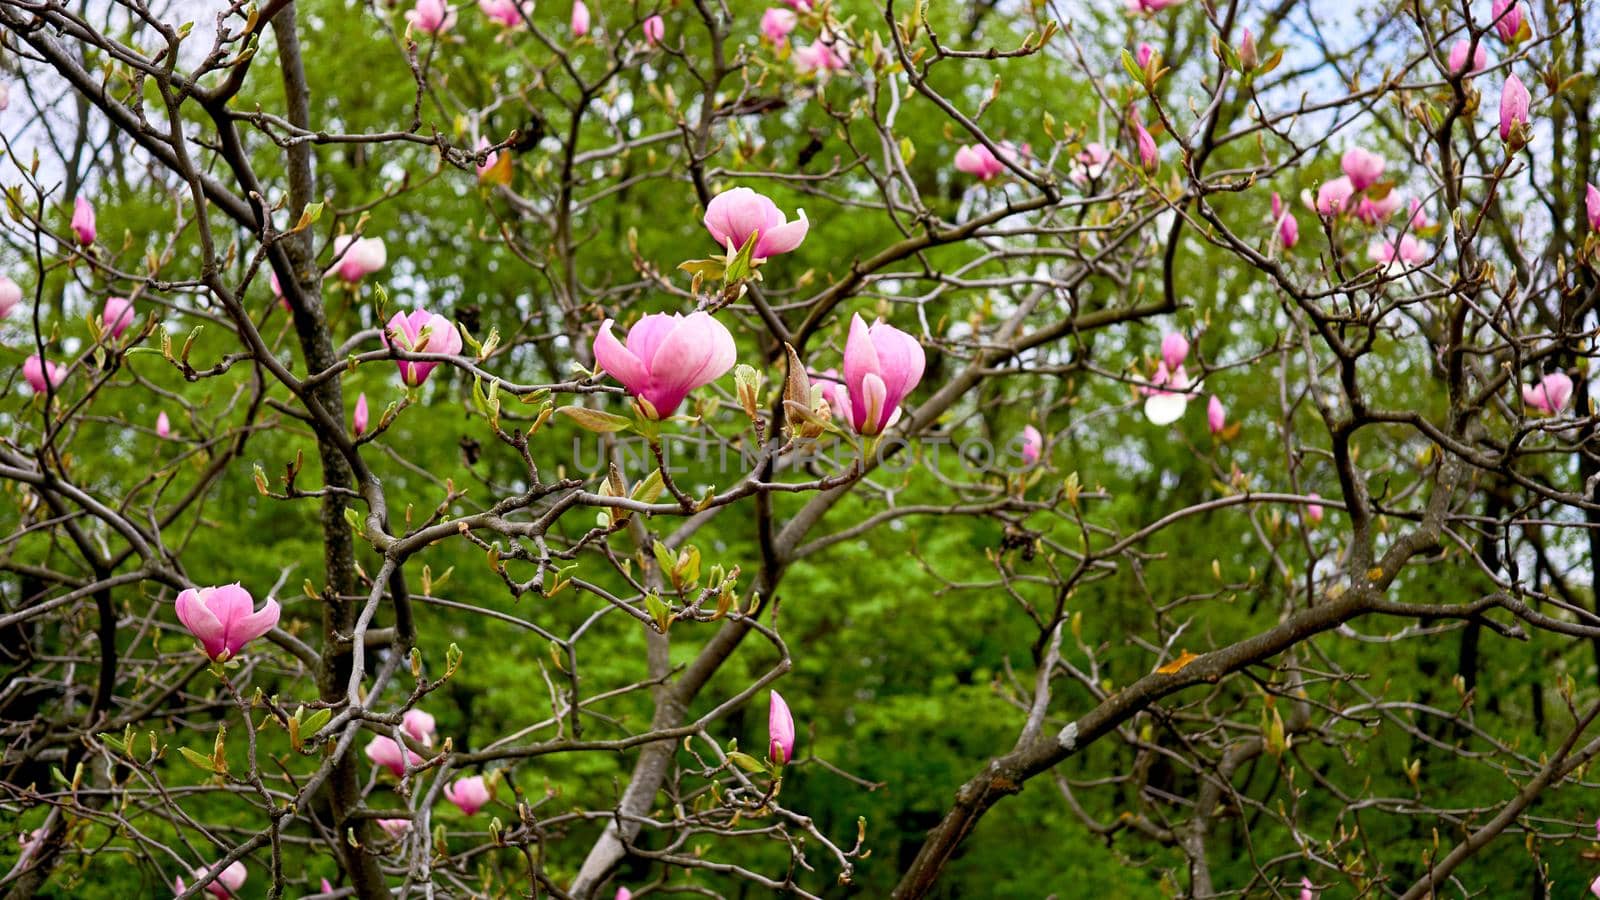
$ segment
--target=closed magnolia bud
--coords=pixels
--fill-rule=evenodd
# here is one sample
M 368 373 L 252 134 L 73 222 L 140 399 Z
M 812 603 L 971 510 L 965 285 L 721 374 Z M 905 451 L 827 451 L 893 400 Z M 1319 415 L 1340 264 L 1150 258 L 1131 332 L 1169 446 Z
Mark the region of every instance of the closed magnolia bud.
M 1258 65 L 1258 54 L 1256 42 L 1250 29 L 1245 27 L 1238 53 L 1242 68 L 1247 72 L 1252 70 Z
M 753 420 L 757 417 L 759 406 L 759 395 L 761 376 L 754 368 L 746 364 L 740 364 L 734 368 L 734 376 L 737 396 L 741 406 L 749 417 Z

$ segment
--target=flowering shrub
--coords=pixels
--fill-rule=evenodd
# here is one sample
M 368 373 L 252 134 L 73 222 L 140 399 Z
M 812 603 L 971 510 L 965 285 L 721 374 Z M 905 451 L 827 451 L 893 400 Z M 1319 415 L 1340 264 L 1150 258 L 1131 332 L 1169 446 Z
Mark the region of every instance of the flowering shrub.
M 650 896 L 1441 896 L 1598 895 L 1591 764 L 1600 753 L 1600 453 L 1592 391 L 1600 214 L 1588 5 L 1237 3 L 596 2 L 284 0 L 208 7 L 0 2 L 1 368 L 11 374 L 0 410 L 0 822 L 5 896 Z

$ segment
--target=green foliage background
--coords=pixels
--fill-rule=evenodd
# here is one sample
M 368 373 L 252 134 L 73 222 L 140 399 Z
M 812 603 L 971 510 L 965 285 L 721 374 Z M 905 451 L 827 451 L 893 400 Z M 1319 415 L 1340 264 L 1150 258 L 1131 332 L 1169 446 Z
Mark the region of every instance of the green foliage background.
M 800 563 L 782 582 L 779 622 L 797 663 L 780 685 L 801 725 L 800 756 L 782 796 L 846 845 L 862 819 L 869 850 L 852 889 L 828 886 L 835 874 L 821 855 L 808 885 L 829 895 L 884 896 L 961 783 L 1013 742 L 1024 715 L 1001 698 L 1010 665 L 1031 674 L 1032 625 L 1002 589 L 951 589 L 993 582 L 995 559 L 1034 575 L 1044 569 L 1002 548 L 1002 528 L 982 519 L 937 518 L 880 528 Z M 386 238 L 390 262 L 381 286 L 331 295 L 340 336 L 378 325 L 394 308 L 426 305 L 512 334 L 548 292 L 550 277 L 510 255 L 495 236 L 502 222 L 537 248 L 550 241 L 464 172 L 443 167 L 426 146 L 388 145 L 371 155 L 336 146 L 318 148 L 318 189 L 340 208 L 375 202 L 367 232 Z M 1118 383 L 1079 377 L 994 385 L 951 419 L 959 434 L 1010 438 L 1047 399 L 1072 398 L 1072 413 L 1042 426 L 1065 433 L 1035 491 L 1045 495 L 1070 472 L 1109 497 L 1086 504 L 1095 521 L 1130 530 L 1169 511 L 1219 494 L 1213 462 L 1251 474 L 1259 488 L 1286 489 L 1276 381 L 1241 369 L 1216 376 L 1242 434 L 1226 447 L 1214 447 L 1196 408 L 1172 431 L 1147 424 Z M 1370 811 L 1340 821 L 1312 774 L 1365 772 L 1370 796 L 1488 807 L 1510 796 L 1512 785 L 1427 747 L 1399 711 L 1372 736 L 1351 724 L 1348 742 L 1305 743 L 1283 764 L 1295 778 L 1265 763 L 1240 775 L 1234 786 L 1268 804 L 1297 803 L 1312 840 L 1342 828 L 1366 832 L 1371 875 L 1414 876 L 1436 840 L 1457 840 L 1461 825 Z M 940 897 L 1163 897 L 1188 883 L 1181 854 L 1124 830 L 1101 838 L 1082 826 L 1049 778 L 1039 779 L 988 817 L 945 876 Z M 675 142 L 629 154 L 628 170 L 661 172 L 595 206 L 579 219 L 578 282 L 599 296 L 592 317 L 678 309 L 675 299 L 637 288 L 627 241 L 662 271 L 711 251 Z M 1187 520 L 1155 537 L 1146 566 L 1085 585 L 1072 599 L 1086 642 L 1101 646 L 1109 690 L 1147 672 L 1150 657 L 1129 636 L 1151 630 L 1147 600 L 1213 589 L 1212 562 L 1236 585 L 1265 558 L 1241 511 L 1227 510 Z M 295 589 L 321 569 L 315 506 L 264 501 L 239 465 L 200 515 L 167 531 L 200 583 L 240 581 L 260 595 L 289 567 L 285 624 L 311 632 L 317 603 Z M 460 675 L 425 705 L 458 748 L 475 749 L 548 713 L 549 649 L 533 634 L 424 605 L 420 647 L 431 668 L 454 642 L 467 653 Z M 388 27 L 404 27 L 398 10 L 318 0 L 300 4 L 317 122 L 353 133 L 406 127 L 415 88 Z M 369 458 L 382 474 L 394 509 L 431 510 L 438 495 L 410 466 L 471 488 L 462 513 L 520 479 L 518 464 L 471 411 L 470 382 L 442 370 Z M 570 119 L 537 84 L 549 54 L 527 41 L 505 42 L 469 7 L 451 39 L 430 52 L 458 107 L 428 98 L 424 118 L 459 145 L 472 145 L 467 109 L 507 96 L 482 126 L 496 140 L 538 114 L 551 134 L 566 134 Z M 768 115 L 742 118 L 713 163 L 735 171 L 788 170 L 815 134 L 824 143 L 806 171 L 824 171 L 878 140 L 864 120 L 841 130 L 753 37 L 760 5 L 738 4 L 763 90 L 792 101 Z M 1091 93 L 1065 63 L 1028 60 L 943 65 L 935 86 L 971 109 L 999 77 L 1003 93 L 980 120 L 991 136 L 1049 147 L 1042 114 L 1096 137 Z M 1487 635 L 1478 698 L 1483 726 L 1535 756 L 1564 710 L 1545 686 L 1564 673 L 1593 690 L 1594 664 L 1584 651 L 1542 636 L 1522 645 Z M 1276 340 L 1284 324 L 1263 284 L 1210 246 L 1192 240 L 1182 254 L 1186 327 L 1209 326 L 1197 349 L 1208 358 L 1242 360 Z M 886 220 L 770 180 L 717 175 L 715 185 L 751 184 L 812 218 L 811 239 L 764 270 L 770 294 L 791 299 L 899 237 Z M 175 497 L 203 460 L 147 433 L 159 404 L 133 386 L 105 393 L 75 444 L 76 467 L 110 489 L 159 470 Z M 1329 634 L 1312 641 L 1384 696 L 1452 707 L 1458 639 L 1453 635 L 1391 647 Z M 592 597 L 509 598 L 476 549 L 450 541 L 423 554 L 434 575 L 454 569 L 440 596 L 533 619 L 562 634 L 593 612 Z M 119 853 L 119 838 L 90 829 L 86 852 L 70 855 L 50 894 L 88 899 L 158 895 L 174 873 Z M 529 798 L 553 791 L 552 810 L 609 796 L 629 772 L 633 754 L 541 756 L 510 776 Z M 142 182 L 110 177 L 99 207 L 103 239 L 130 262 L 164 245 L 173 207 Z M 925 102 L 907 101 L 897 131 L 916 148 L 911 172 L 951 218 L 969 186 L 949 164 L 959 138 Z M 1196 650 L 1270 625 L 1284 587 L 1262 569 L 1249 589 L 1221 591 L 1188 626 Z M 173 423 L 184 437 L 218 433 L 240 420 L 228 399 L 245 372 L 189 386 L 154 355 L 130 360 L 139 376 L 196 404 L 202 417 Z M 644 639 L 637 626 L 609 616 L 579 648 L 589 688 L 642 678 Z M 1292 837 L 1270 827 L 1249 832 L 1235 815 L 1213 837 L 1217 883 L 1248 884 L 1252 861 L 1297 852 Z M 677 62 L 625 76 L 610 100 L 627 97 L 640 134 L 670 126 L 664 91 L 692 98 L 696 87 Z M 1490 896 L 1521 896 L 1538 876 L 1511 839 L 1462 870 L 1464 880 Z M 749 509 L 728 510 L 694 539 L 708 560 L 753 571 L 758 559 Z M 1415 409 L 1441 403 L 1413 349 L 1396 341 L 1371 377 Z M 1153 349 L 1160 329 L 1146 324 L 1091 338 L 1078 351 L 1115 370 Z M 274 476 L 313 440 L 290 419 L 251 437 L 247 457 Z M 1399 592 L 1419 601 L 1482 587 L 1460 558 L 1407 575 Z M 586 476 L 572 459 L 595 459 L 592 441 L 558 421 L 534 448 L 542 467 Z M 45 286 L 48 307 L 70 344 L 93 303 L 58 273 Z M 1418 447 L 1377 435 L 1363 441 L 1364 465 L 1391 468 L 1398 486 L 1416 477 Z M 1089 779 L 1128 772 L 1132 752 L 1108 740 L 1062 766 L 1062 776 Z M 554 139 L 518 157 L 515 188 L 534 197 L 553 191 Z M 376 413 L 402 394 L 392 367 L 379 363 L 349 376 L 346 397 L 365 391 Z M 226 835 L 262 826 L 243 805 L 208 797 L 185 808 Z M 705 694 L 725 697 L 773 661 L 772 652 L 749 642 Z M 1543 858 L 1564 897 L 1588 880 L 1577 834 Z M 1086 808 L 1103 822 L 1152 805 L 1114 786 L 1081 793 Z M 269 41 L 242 109 L 282 107 Z M 770 874 L 786 864 L 779 845 L 724 844 L 715 853 Z M 998 297 L 957 291 L 928 317 L 953 321 L 989 316 Z M 764 745 L 764 705 L 722 721 L 719 734 L 750 748 Z M 261 276 L 248 294 L 287 360 L 294 344 Z M 1201 44 L 1195 11 L 1183 10 L 1160 38 L 1175 57 Z M 949 502 L 936 480 L 914 468 L 899 487 L 900 502 Z M 574 873 L 591 835 L 579 828 L 549 859 L 557 878 Z M 505 375 L 529 381 L 568 374 L 524 348 Z M 1334 510 L 1306 548 L 1326 566 L 1337 556 L 1340 515 Z M 1586 797 L 1555 794 L 1537 814 L 1581 818 L 1597 811 Z M 636 730 L 649 719 L 643 697 L 631 696 L 600 710 Z M 669 39 L 703 53 L 685 7 L 667 10 Z M 208 751 L 215 723 L 194 722 L 161 740 Z M 1306 460 L 1300 487 L 1338 496 L 1325 462 Z M 874 501 L 854 498 L 831 513 L 824 530 L 872 514 Z M 713 626 L 679 626 L 674 654 L 686 661 Z M 233 348 L 212 328 L 196 341 L 195 359 L 212 360 Z M 811 358 L 817 369 L 837 364 L 844 318 Z M 1091 697 L 1064 689 L 1052 710 L 1061 719 L 1089 708 Z M 965 4 L 932 4 L 935 26 L 958 32 Z M 1113 60 L 1120 18 L 1107 16 L 1093 51 Z M 323 852 L 302 851 L 306 886 L 332 871 Z M 1083 296 L 1097 305 L 1130 300 L 1112 284 L 1087 284 Z M 485 891 L 519 885 L 511 859 L 484 878 Z M 838 80 L 819 90 L 826 103 L 846 107 L 857 88 Z M 1015 40 L 1028 26 L 996 15 L 984 35 Z M 0 811 L 0 829 L 32 827 L 41 812 Z M 1315 164 L 1274 189 L 1291 198 L 1316 178 Z M 199 779 L 173 752 L 165 775 L 172 785 Z M 276 184 L 278 149 L 261 142 L 257 165 Z M 628 16 L 621 4 L 593 3 L 601 28 Z M 0 356 L 12 365 L 28 352 L 12 327 Z M 1311 409 L 1291 419 L 1308 443 L 1321 427 Z M 178 652 L 187 640 L 168 616 L 162 648 Z M 598 148 L 614 137 L 587 121 L 580 142 Z M 598 73 L 600 55 L 581 45 L 574 53 L 583 72 Z M 1220 202 L 1240 221 L 1262 214 L 1243 199 Z M 972 251 L 954 247 L 927 255 L 934 264 L 955 264 Z M 869 790 L 806 759 L 815 756 L 877 787 Z M 1194 776 L 1174 772 L 1165 789 L 1184 797 Z M 734 440 L 740 422 L 725 414 L 709 425 Z M 1304 259 L 1314 258 L 1324 238 L 1305 227 Z M 1419 756 L 1427 761 L 1415 789 L 1402 770 Z M 2 401 L 8 417 L 26 413 L 21 391 Z M 167 312 L 166 327 L 181 336 L 195 323 Z M 1060 518 L 1029 523 L 1072 540 Z M 118 602 L 137 608 L 155 593 L 129 590 Z M 566 11 L 540 7 L 538 18 L 556 29 Z M 469 465 L 461 443 L 471 438 L 484 452 Z M 570 101 L 574 90 L 551 73 L 548 84 Z M 292 697 L 309 686 L 284 682 L 269 687 Z M 938 465 L 959 476 L 962 463 L 947 452 Z M 1274 538 L 1293 543 L 1293 512 Z M 780 498 L 779 515 L 793 513 L 802 498 Z M 870 296 L 843 311 L 873 312 Z M 1337 685 L 1318 696 L 1351 702 Z M 861 21 L 882 12 L 858 3 Z M 632 866 L 621 881 L 652 874 Z

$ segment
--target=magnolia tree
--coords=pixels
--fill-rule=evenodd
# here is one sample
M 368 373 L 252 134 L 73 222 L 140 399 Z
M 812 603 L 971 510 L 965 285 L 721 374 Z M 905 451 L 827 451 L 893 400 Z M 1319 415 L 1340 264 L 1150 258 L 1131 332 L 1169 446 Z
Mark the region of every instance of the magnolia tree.
M 1594 16 L 1583 4 L 1433 0 L 1359 8 L 1343 2 L 924 3 L 868 0 L 561 2 L 0 0 L 0 117 L 7 215 L 0 250 L 0 482 L 0 818 L 5 896 L 556 896 L 730 895 L 1071 896 L 1100 885 L 1134 896 L 1572 896 L 1591 888 L 1600 707 L 1600 449 L 1586 376 L 1597 327 Z

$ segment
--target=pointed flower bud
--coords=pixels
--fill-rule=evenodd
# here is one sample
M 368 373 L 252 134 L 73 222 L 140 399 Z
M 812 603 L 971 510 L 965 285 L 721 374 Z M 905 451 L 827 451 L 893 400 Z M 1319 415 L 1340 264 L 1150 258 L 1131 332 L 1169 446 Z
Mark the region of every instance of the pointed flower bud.
M 119 297 L 109 297 L 104 306 L 102 314 L 102 322 L 105 328 L 114 339 L 120 338 L 125 330 L 133 323 L 135 316 L 133 304 L 125 298 Z
M 792 759 L 795 740 L 795 725 L 788 706 L 779 693 L 772 690 L 769 699 L 769 759 L 776 765 L 785 765 Z
M 79 196 L 74 200 L 74 211 L 70 225 L 75 233 L 80 244 L 87 246 L 95 242 L 96 236 L 96 215 L 93 206 L 86 198 Z

